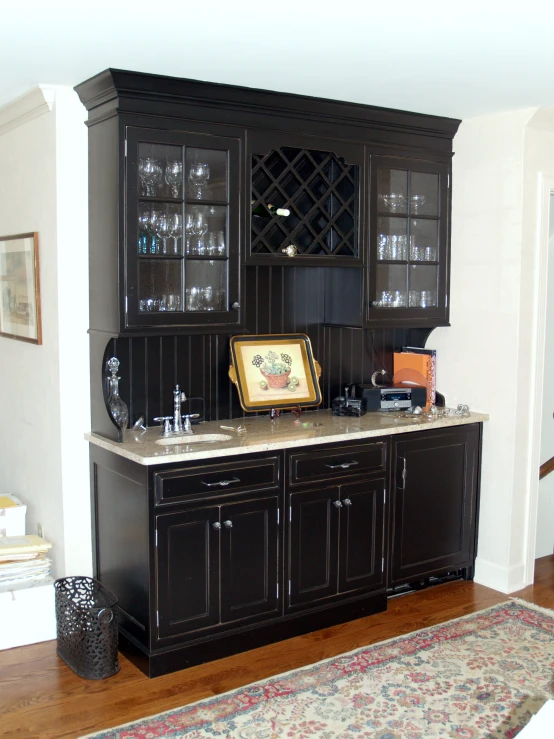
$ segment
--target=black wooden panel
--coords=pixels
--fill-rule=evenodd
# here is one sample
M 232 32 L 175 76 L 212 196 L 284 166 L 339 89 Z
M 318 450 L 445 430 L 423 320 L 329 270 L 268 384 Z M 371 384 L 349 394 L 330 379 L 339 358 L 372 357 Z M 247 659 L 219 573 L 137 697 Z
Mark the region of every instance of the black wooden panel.
M 350 592 L 384 586 L 384 569 L 383 565 L 384 549 L 384 501 L 385 477 L 374 480 L 341 485 L 340 533 L 339 554 L 339 592 Z
M 339 510 L 332 504 L 339 499 L 339 488 L 326 488 L 290 494 L 289 501 L 290 505 L 289 606 L 293 607 L 300 604 L 308 604 L 333 595 L 337 593 L 337 557 Z
M 238 461 L 232 457 L 227 463 L 209 465 L 198 463 L 185 468 L 181 467 L 168 471 L 162 470 L 153 474 L 153 479 L 158 504 L 166 502 L 173 503 L 179 500 L 184 500 L 209 494 L 219 494 L 223 492 L 245 491 L 278 487 L 279 483 L 279 456 L 273 456 L 265 458 L 254 457 L 244 461 Z
M 219 532 L 212 527 L 220 519 L 217 505 L 187 512 L 156 516 L 156 527 L 158 539 L 157 557 L 159 625 L 159 638 L 190 632 L 219 622 L 218 582 L 219 578 Z
M 472 523 L 475 517 L 477 483 L 478 425 L 411 435 L 404 439 L 394 439 L 393 478 L 392 582 L 398 584 L 450 567 L 461 567 L 469 563 L 472 555 Z
M 95 576 L 109 589 L 117 595 L 121 609 L 134 620 L 125 626 L 145 644 L 148 640 L 149 551 L 148 546 L 148 505 L 146 484 L 130 478 L 125 472 L 125 465 L 111 455 L 109 459 L 95 451 L 93 458 L 93 480 L 96 510 L 95 524 L 96 536 L 96 566 Z M 122 469 L 110 469 L 109 464 Z
M 356 444 L 349 446 L 341 445 L 335 448 L 331 444 L 328 449 L 303 453 L 289 453 L 289 481 L 291 485 L 302 483 L 310 483 L 315 480 L 325 481 L 327 479 L 356 475 L 373 472 L 385 471 L 386 461 L 386 442 L 381 441 Z
M 429 329 L 377 329 L 367 330 L 342 327 L 329 327 L 324 325 L 325 268 L 274 266 L 245 268 L 245 296 L 246 330 L 250 333 L 303 332 L 310 337 L 315 357 L 322 366 L 322 408 L 329 408 L 333 398 L 342 393 L 345 384 L 352 382 L 369 383 L 373 372 L 384 367 L 392 373 L 393 352 L 404 345 L 423 346 Z M 108 339 L 102 366 L 90 366 L 94 377 L 105 370 L 105 360 L 115 354 L 120 360 L 120 394 L 130 407 L 130 419 L 134 422 L 140 415 L 144 415 L 148 425 L 155 425 L 153 419 L 156 415 L 171 415 L 173 411 L 173 387 L 177 382 L 189 397 L 203 397 L 205 401 L 206 421 L 242 417 L 244 413 L 240 406 L 236 389 L 228 379 L 230 333 Z M 93 422 L 93 430 L 108 428 L 100 417 L 102 404 L 99 400 Z
M 221 506 L 221 621 L 226 622 L 261 614 L 268 614 L 277 611 L 278 553 L 278 529 L 277 522 L 278 496 L 269 498 Z

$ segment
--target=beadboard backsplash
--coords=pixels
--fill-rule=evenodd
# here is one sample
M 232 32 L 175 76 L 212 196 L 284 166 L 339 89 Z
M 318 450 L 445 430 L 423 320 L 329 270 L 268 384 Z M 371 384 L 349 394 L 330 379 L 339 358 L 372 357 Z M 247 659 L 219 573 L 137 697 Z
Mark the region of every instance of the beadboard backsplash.
M 322 268 L 266 266 L 246 268 L 246 329 L 245 333 L 257 334 L 304 333 L 310 337 L 314 356 L 322 366 L 321 384 L 323 399 L 322 407 L 327 408 L 345 385 L 352 382 L 368 383 L 373 372 L 382 368 L 392 372 L 392 353 L 404 345 L 423 346 L 430 329 L 364 329 L 329 327 L 324 324 L 324 281 Z M 129 404 L 130 426 L 140 415 L 144 416 L 147 425 L 155 425 L 153 417 L 173 414 L 173 387 L 177 382 L 189 397 L 204 397 L 206 420 L 237 418 L 245 415 L 239 403 L 236 389 L 228 378 L 230 334 L 184 335 L 111 339 L 107 345 L 104 358 L 116 355 L 120 361 L 120 395 Z M 93 430 L 99 430 L 103 423 L 96 423 L 93 416 Z

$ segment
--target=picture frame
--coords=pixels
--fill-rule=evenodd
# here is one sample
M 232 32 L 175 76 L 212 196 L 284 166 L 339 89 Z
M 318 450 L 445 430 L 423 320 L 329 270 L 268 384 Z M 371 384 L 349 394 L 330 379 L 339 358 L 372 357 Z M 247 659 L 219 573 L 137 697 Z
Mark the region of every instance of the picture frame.
M 35 344 L 42 344 L 39 267 L 38 240 L 38 232 L 27 233 L 0 237 L 0 336 Z
M 314 359 L 310 339 L 304 334 L 241 335 L 232 337 L 230 343 L 231 365 L 228 374 L 237 388 L 241 407 L 248 412 L 317 407 L 322 401 L 319 379 L 321 372 L 320 364 Z

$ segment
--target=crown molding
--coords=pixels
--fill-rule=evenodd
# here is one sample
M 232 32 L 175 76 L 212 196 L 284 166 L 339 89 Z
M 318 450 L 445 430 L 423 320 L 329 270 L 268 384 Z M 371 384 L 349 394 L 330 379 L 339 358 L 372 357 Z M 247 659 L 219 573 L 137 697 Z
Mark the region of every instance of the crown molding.
M 54 104 L 55 94 L 55 88 L 41 85 L 34 88 L 27 93 L 0 107 L 0 136 L 15 128 L 28 122 L 52 110 Z

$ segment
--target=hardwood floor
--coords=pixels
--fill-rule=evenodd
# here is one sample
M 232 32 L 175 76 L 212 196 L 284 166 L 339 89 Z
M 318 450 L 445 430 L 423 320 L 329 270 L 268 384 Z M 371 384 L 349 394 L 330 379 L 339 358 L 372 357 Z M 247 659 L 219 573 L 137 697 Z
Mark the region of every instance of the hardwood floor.
M 204 665 L 150 680 L 122 656 L 120 672 L 114 677 L 101 681 L 87 681 L 76 676 L 55 654 L 55 641 L 0 652 L 0 733 L 3 739 L 71 739 L 225 692 L 238 687 L 366 645 L 452 619 L 507 600 L 508 596 L 473 583 L 459 581 L 391 599 L 386 612 L 316 632 Z M 554 555 L 537 560 L 535 584 L 513 595 L 554 610 Z

